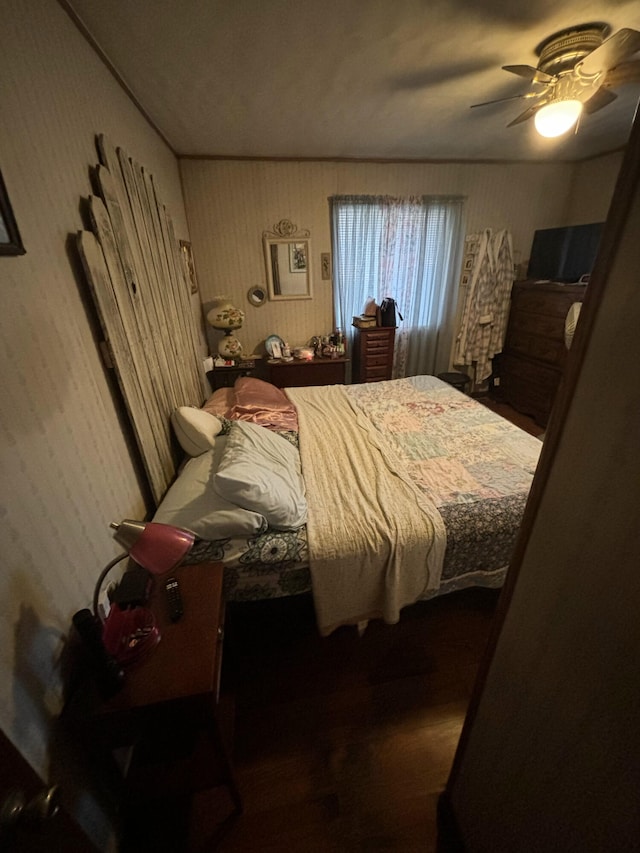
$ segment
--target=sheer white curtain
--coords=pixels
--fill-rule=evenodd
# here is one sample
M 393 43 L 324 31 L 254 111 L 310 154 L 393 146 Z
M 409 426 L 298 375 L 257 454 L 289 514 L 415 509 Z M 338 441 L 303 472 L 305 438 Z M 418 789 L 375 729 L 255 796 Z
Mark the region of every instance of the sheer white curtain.
M 434 374 L 448 370 L 452 343 L 456 292 L 463 244 L 463 197 L 424 197 L 404 199 L 383 196 L 336 196 L 331 198 L 334 288 L 334 307 L 337 323 L 351 339 L 353 316 L 362 313 L 366 300 L 372 296 L 379 305 L 385 297 L 393 297 L 404 320 L 398 321 L 393 377 L 423 374 Z

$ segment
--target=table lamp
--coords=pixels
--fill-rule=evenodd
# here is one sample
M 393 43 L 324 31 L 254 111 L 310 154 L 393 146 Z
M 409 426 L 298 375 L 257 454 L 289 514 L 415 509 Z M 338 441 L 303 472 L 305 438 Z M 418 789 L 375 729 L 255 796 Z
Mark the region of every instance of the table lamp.
M 169 525 L 153 522 L 143 522 L 126 519 L 118 523 L 112 522 L 110 526 L 115 530 L 114 539 L 127 550 L 107 564 L 98 577 L 93 596 L 93 614 L 98 623 L 102 623 L 102 641 L 108 654 L 124 665 L 135 660 L 155 646 L 160 639 L 160 634 L 150 609 L 144 606 L 149 578 L 144 572 L 135 573 L 135 569 L 128 570 L 112 599 L 112 604 L 107 618 L 103 619 L 99 605 L 99 598 L 102 585 L 110 570 L 126 557 L 130 557 L 139 567 L 153 574 L 163 574 L 176 568 L 189 552 L 195 540 L 195 535 L 186 530 Z M 116 593 L 124 585 L 129 576 L 139 588 L 127 597 Z
M 244 312 L 233 306 L 227 297 L 216 297 L 213 301 L 213 307 L 207 312 L 207 321 L 213 328 L 224 331 L 224 336 L 218 344 L 218 353 L 224 360 L 235 359 L 240 359 L 242 352 L 242 345 L 232 333 L 243 326 Z

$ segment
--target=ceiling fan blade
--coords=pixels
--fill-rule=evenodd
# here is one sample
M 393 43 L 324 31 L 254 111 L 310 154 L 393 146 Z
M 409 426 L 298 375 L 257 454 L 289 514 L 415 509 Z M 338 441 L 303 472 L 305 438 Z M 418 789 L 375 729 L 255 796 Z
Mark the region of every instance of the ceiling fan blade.
M 483 107 L 489 105 L 500 103 L 512 100 L 526 98 L 530 96 L 526 93 L 498 99 L 497 99 L 486 102 L 471 105 L 470 108 Z
M 640 81 L 640 60 L 636 60 L 623 63 L 609 70 L 602 85 L 607 88 L 614 88 L 619 85 L 627 83 Z
M 550 75 L 531 66 L 523 65 L 508 65 L 502 66 L 502 70 L 510 72 L 536 83 L 550 83 L 554 78 Z
M 523 122 L 533 117 L 538 110 L 550 99 L 546 99 L 542 101 L 532 105 L 508 124 L 507 127 L 513 126 Z
M 615 93 L 607 89 L 601 87 L 596 93 L 583 104 L 583 109 L 585 113 L 591 114 L 605 107 L 614 101 L 618 97 Z
M 577 63 L 576 68 L 582 74 L 588 76 L 613 68 L 623 60 L 640 50 L 640 32 L 633 29 L 623 28 L 605 41 L 581 61 Z

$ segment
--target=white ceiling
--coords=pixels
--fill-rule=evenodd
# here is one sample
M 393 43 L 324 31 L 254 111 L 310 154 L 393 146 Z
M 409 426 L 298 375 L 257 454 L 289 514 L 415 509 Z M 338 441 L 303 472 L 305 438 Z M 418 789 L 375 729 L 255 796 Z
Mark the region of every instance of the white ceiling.
M 470 110 L 471 104 L 527 92 L 529 83 L 500 69 L 503 64 L 537 64 L 535 49 L 542 39 L 565 27 L 598 20 L 610 25 L 612 33 L 623 27 L 640 29 L 639 0 L 396 0 L 64 0 L 75 12 L 177 154 L 276 157 L 431 159 L 578 159 L 618 148 L 626 142 L 640 92 L 640 83 L 619 88 L 617 102 L 582 120 L 579 131 L 556 140 L 542 140 L 530 121 L 507 129 L 506 125 L 530 104 L 519 100 Z

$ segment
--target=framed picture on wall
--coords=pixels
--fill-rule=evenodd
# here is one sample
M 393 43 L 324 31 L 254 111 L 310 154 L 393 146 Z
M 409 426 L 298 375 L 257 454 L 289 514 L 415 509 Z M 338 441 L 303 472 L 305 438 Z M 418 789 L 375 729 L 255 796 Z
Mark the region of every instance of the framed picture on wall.
M 330 253 L 321 253 L 321 274 L 323 280 L 331 280 L 331 258 Z
M 0 173 L 0 255 L 20 255 L 25 254 L 25 249 L 23 245 L 9 199 L 1 172 Z
M 190 287 L 190 293 L 195 294 L 198 290 L 198 286 L 196 276 L 192 250 L 190 242 L 179 240 L 180 248 L 187 275 L 187 279 Z

